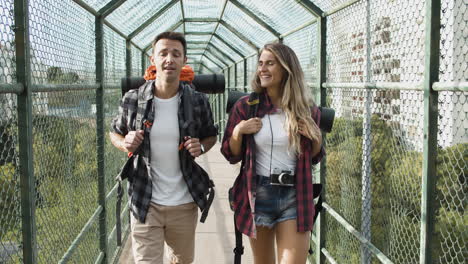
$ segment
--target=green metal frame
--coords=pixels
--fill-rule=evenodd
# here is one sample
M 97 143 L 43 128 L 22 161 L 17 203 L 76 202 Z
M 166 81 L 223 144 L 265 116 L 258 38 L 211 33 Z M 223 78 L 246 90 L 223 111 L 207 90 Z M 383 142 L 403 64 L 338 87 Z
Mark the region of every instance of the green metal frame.
M 319 17 L 318 20 L 318 41 L 317 45 L 318 65 L 318 77 L 317 84 L 319 88 L 320 95 L 320 99 L 319 104 L 325 107 L 327 106 L 327 91 L 323 84 L 326 80 L 326 71 L 327 67 L 326 62 L 326 53 L 327 17 Z M 316 235 L 316 263 L 324 264 L 326 259 L 322 257 L 322 249 L 325 248 L 326 234 L 326 214 L 325 210 L 320 213 L 317 219 L 316 228 L 317 226 Z M 322 198 L 326 203 L 326 187 L 327 157 L 325 156 L 320 163 L 320 182 L 322 185 Z M 323 144 L 326 148 L 326 136 L 327 135 L 323 134 Z
M 103 18 L 104 18 L 110 14 L 116 9 L 126 2 L 126 0 L 112 0 L 103 7 L 98 11 L 98 16 L 100 16 Z
M 225 53 L 215 46 L 213 44 L 209 43 L 210 44 L 206 45 L 210 47 L 207 47 L 207 50 L 211 49 L 211 48 L 215 50 L 232 62 L 235 63 L 235 60 L 230 56 Z M 213 54 L 214 56 L 214 53 Z
M 220 21 L 224 15 L 225 10 L 228 2 L 228 0 L 224 0 L 226 1 L 223 4 L 223 5 L 219 18 L 215 27 L 211 33 L 209 34 L 211 35 L 208 41 L 209 42 L 211 42 L 212 39 L 219 26 L 220 22 Z M 205 49 L 204 53 L 206 52 L 207 48 L 206 46 Z
M 27 264 L 33 264 L 37 263 L 37 238 L 36 234 L 37 230 L 36 223 L 36 208 L 35 177 L 33 163 L 33 150 L 32 146 L 33 132 L 33 124 L 31 80 L 31 74 L 29 28 L 29 0 L 14 0 L 15 32 L 15 41 L 17 76 L 17 83 L 22 83 L 24 88 L 22 92 L 17 95 L 18 115 L 18 129 L 19 163 L 20 187 L 21 198 L 22 240 L 23 262 Z
M 99 242 L 100 250 L 104 255 L 101 263 L 107 263 L 107 253 L 108 247 L 107 242 L 106 213 L 105 190 L 106 192 L 105 183 L 105 133 L 104 116 L 105 112 L 104 105 L 104 85 L 103 85 L 105 76 L 104 73 L 104 39 L 103 18 L 97 16 L 95 19 L 96 52 L 96 83 L 100 85 L 96 92 L 96 112 L 97 120 L 96 118 L 97 148 L 97 160 L 98 190 L 98 200 L 99 206 L 103 208 L 99 216 Z
M 225 21 L 223 20 L 221 20 L 220 23 L 221 24 L 229 30 L 243 41 L 253 48 L 253 49 L 258 50 L 259 50 L 259 47 L 247 38 L 241 33 L 234 28 Z
M 422 180 L 421 215 L 421 227 L 420 264 L 426 264 L 433 263 L 432 246 L 434 237 L 435 215 L 435 200 L 436 196 L 435 187 L 437 181 L 436 172 L 437 148 L 438 122 L 438 92 L 431 89 L 433 84 L 439 80 L 440 48 L 441 4 L 441 0 L 426 0 L 425 25 L 425 60 L 424 83 L 424 117 L 423 126 L 424 132 Z
M 233 51 L 240 56 L 244 58 L 245 58 L 245 55 L 237 49 L 231 45 L 231 44 L 227 42 L 217 34 L 215 32 L 214 37 L 222 42 L 227 46 Z

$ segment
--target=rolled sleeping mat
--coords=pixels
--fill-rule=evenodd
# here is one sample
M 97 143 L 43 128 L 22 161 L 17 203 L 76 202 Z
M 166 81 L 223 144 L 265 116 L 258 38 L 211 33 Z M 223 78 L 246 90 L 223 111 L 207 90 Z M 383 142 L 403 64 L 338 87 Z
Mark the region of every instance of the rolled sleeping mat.
M 320 111 L 321 109 L 321 114 L 320 129 L 325 132 L 327 133 L 331 132 L 333 125 L 335 114 L 335 110 L 331 108 L 319 106 Z M 250 95 L 248 93 L 237 91 L 231 91 L 230 93 L 229 91 L 226 107 L 226 113 L 230 113 L 230 111 L 234 105 L 241 97 Z
M 225 79 L 223 74 L 198 74 L 200 75 L 195 75 L 194 79 L 191 83 L 196 91 L 209 94 L 224 93 L 225 89 Z M 121 84 L 122 96 L 128 91 L 132 89 L 137 89 L 147 81 L 142 77 L 123 77 L 121 80 Z

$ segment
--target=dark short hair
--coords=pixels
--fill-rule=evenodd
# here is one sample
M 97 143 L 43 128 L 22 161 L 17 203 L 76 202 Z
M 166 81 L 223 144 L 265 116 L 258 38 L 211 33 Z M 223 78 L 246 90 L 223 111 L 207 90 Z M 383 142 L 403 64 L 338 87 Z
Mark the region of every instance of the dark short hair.
M 153 41 L 152 44 L 153 49 L 158 41 L 162 39 L 166 39 L 173 40 L 181 42 L 182 45 L 184 50 L 184 56 L 188 55 L 187 54 L 187 45 L 186 40 L 183 34 L 178 32 L 163 32 L 159 34 L 158 34 Z

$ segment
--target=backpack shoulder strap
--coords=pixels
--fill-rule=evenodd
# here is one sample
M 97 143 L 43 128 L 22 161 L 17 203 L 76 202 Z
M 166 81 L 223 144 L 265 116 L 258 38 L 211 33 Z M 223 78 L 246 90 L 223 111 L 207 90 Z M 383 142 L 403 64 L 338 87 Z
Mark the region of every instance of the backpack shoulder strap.
M 234 258 L 234 264 L 241 264 L 241 256 L 243 255 L 244 251 L 242 236 L 242 234 L 237 228 L 236 221 L 236 217 L 234 214 L 235 243 L 236 245 L 233 251 L 235 255 Z M 259 94 L 255 92 L 251 92 L 249 96 L 249 101 L 248 99 L 247 103 L 249 106 L 248 116 L 247 118 L 249 119 L 255 117 L 256 117 L 259 104 L 260 103 L 259 98 Z M 244 135 L 242 143 L 242 153 L 245 153 L 246 147 L 246 138 Z M 245 159 L 242 159 L 241 168 L 245 167 L 244 166 Z

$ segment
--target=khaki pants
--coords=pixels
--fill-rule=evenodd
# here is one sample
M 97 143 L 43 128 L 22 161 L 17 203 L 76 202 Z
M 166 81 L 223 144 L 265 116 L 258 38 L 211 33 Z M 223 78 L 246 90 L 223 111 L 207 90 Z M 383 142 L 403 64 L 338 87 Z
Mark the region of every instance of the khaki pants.
M 174 206 L 165 206 L 151 203 L 147 214 L 145 223 L 142 223 L 131 215 L 131 225 L 132 251 L 135 262 L 139 264 L 145 263 L 158 264 L 163 264 L 164 241 L 168 246 L 168 256 L 171 264 L 174 263 L 188 264 L 193 262 L 194 258 L 194 249 L 195 231 L 198 219 L 198 208 L 195 203 L 191 203 Z

